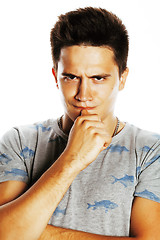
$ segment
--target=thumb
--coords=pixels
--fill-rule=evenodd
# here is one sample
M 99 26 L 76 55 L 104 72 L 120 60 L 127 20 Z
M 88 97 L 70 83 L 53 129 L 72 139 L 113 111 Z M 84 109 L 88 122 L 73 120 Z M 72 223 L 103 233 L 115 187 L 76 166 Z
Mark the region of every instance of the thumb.
M 84 116 L 89 114 L 87 110 L 85 109 L 83 109 L 82 111 L 81 109 L 80 116 Z

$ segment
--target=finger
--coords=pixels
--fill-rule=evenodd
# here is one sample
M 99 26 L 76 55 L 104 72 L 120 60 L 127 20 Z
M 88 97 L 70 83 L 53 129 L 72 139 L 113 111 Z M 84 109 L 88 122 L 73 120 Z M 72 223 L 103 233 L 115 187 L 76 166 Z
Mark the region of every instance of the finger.
M 109 139 L 110 140 L 111 137 L 105 129 L 100 127 L 93 127 L 95 126 L 91 127 L 93 126 L 89 127 L 89 129 L 88 130 L 92 132 L 92 134 L 98 135 L 97 134 L 102 137 L 104 142 L 106 141 L 107 143 Z
M 80 116 L 83 116 L 84 117 L 83 120 L 87 119 L 86 120 L 88 119 L 89 120 L 94 120 L 101 121 L 100 116 L 99 118 L 98 114 L 90 114 L 86 109 L 82 109 L 84 110 L 81 110 Z
M 99 133 L 108 134 L 104 125 L 105 124 L 99 121 L 94 121 L 86 120 L 83 122 L 81 123 L 83 124 L 85 129 L 88 130 L 86 129 L 90 130 L 94 130 L 96 132 L 94 133 Z
M 101 125 L 103 125 L 103 124 L 99 118 L 98 115 L 88 115 L 86 116 L 82 116 L 78 117 L 75 121 L 75 123 L 79 125 L 83 125 L 85 128 L 86 129 L 91 126 L 95 126 L 96 128 L 96 124 L 101 123 Z M 100 126 L 102 127 L 104 126 Z
M 96 136 L 98 132 L 99 138 L 98 144 L 103 144 L 101 146 L 101 150 L 103 150 L 107 148 L 110 144 L 112 140 L 112 138 L 109 134 L 105 132 L 101 129 L 97 129 Z
M 89 113 L 86 109 L 82 109 L 84 110 L 81 110 L 81 114 L 80 115 L 82 116 L 89 115 Z

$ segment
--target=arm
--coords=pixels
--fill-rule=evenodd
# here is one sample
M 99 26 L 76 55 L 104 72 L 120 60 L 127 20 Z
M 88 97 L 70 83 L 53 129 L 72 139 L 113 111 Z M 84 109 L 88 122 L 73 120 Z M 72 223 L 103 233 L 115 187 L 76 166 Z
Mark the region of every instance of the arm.
M 130 231 L 133 237 L 139 236 L 141 238 L 139 239 L 152 240 L 150 239 L 158 240 L 160 237 L 160 203 L 154 201 L 139 197 L 135 197 L 133 204 L 131 215 L 131 226 Z
M 88 116 L 81 116 L 77 118 L 70 133 L 68 143 L 66 149 L 53 165 L 49 168 L 33 186 L 21 196 L 14 200 L 5 204 L 0 207 L 0 217 L 1 221 L 0 228 L 0 239 L 6 240 L 15 239 L 20 240 L 23 235 L 23 240 L 34 240 L 39 238 L 45 229 L 52 214 L 63 197 L 65 193 L 79 172 L 86 168 L 87 166 L 97 158 L 98 154 L 110 144 L 111 138 L 106 131 L 103 123 L 99 119 L 97 115 L 90 115 Z
M 39 240 L 75 240 L 108 240 L 116 240 L 120 239 L 121 240 L 125 240 L 129 239 L 131 240 L 136 238 L 120 237 L 111 237 L 94 234 L 88 233 L 85 232 L 68 229 L 60 228 L 49 225 L 48 224 L 45 230 L 42 234 Z
M 62 154 L 61 156 L 50 169 L 47 170 L 42 176 L 31 188 L 18 198 L 1 206 L 0 209 L 0 217 L 1 221 L 0 228 L 0 239 L 22 239 L 22 235 L 24 240 L 33 239 L 37 239 L 41 234 L 45 228 L 52 214 L 56 208 L 59 202 L 62 198 L 64 194 L 67 190 L 69 186 L 76 176 L 78 172 L 76 170 L 72 171 L 65 165 L 68 154 Z M 5 185 L 1 184 L 1 188 Z M 17 236 L 17 232 L 20 234 Z M 12 226 L 12 228 L 9 227 Z
M 160 220 L 159 222 L 160 216 L 160 204 L 143 198 L 136 197 L 133 204 L 131 222 L 131 235 L 138 239 L 137 236 L 143 233 L 148 234 L 153 237 L 148 238 L 149 239 L 159 239 Z M 73 230 L 60 228 L 49 225 L 47 225 L 39 240 L 53 240 L 51 239 L 57 240 L 62 239 L 60 240 L 65 240 L 70 238 L 72 240 L 77 239 L 94 240 L 102 239 L 100 240 L 111 239 L 111 240 L 118 239 L 128 239 L 127 237 L 110 237 L 91 234 Z M 1 205 L 5 202 L 9 202 L 16 198 L 26 190 L 27 186 L 25 183 L 17 181 L 9 181 L 0 184 L 0 194 L 1 192 L 0 205 Z M 139 239 L 143 239 L 147 240 L 147 236 L 143 235 L 145 236 L 140 238 Z M 134 238 L 129 238 L 130 240 Z
M 0 206 L 11 201 L 15 199 L 24 193 L 27 189 L 27 184 L 23 182 L 17 181 L 5 181 L 7 182 L 0 183 Z
M 123 240 L 127 239 L 133 240 L 131 239 L 146 240 L 158 240 L 160 235 L 160 203 L 155 202 L 150 200 L 138 197 L 135 197 L 135 198 L 132 209 L 131 219 L 130 236 L 132 237 L 118 237 L 104 236 L 93 234 L 78 231 L 67 229 L 59 228 L 48 225 L 45 230 L 41 236 L 39 240 L 68 240 L 66 239 L 74 240 L 78 239 L 83 240 L 119 240 L 117 239 Z

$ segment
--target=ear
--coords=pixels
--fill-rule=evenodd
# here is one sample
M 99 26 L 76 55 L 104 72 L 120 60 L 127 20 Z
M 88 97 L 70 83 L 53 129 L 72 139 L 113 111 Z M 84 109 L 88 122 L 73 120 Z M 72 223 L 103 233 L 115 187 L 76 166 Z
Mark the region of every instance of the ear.
M 57 78 L 57 76 L 56 72 L 54 68 L 52 68 L 52 73 L 54 77 L 56 84 L 57 88 L 59 89 Z
M 119 89 L 119 91 L 123 90 L 125 86 L 126 81 L 129 71 L 128 66 L 122 74 L 120 78 Z

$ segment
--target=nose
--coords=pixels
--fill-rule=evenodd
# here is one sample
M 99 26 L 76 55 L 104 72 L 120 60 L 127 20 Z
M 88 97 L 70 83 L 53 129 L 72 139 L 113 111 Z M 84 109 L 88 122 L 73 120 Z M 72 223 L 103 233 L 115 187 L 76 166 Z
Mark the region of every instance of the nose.
M 92 98 L 92 93 L 91 88 L 89 84 L 89 80 L 85 79 L 82 79 L 80 82 L 77 94 L 75 97 L 76 100 L 84 102 L 89 101 L 90 101 L 94 98 Z

